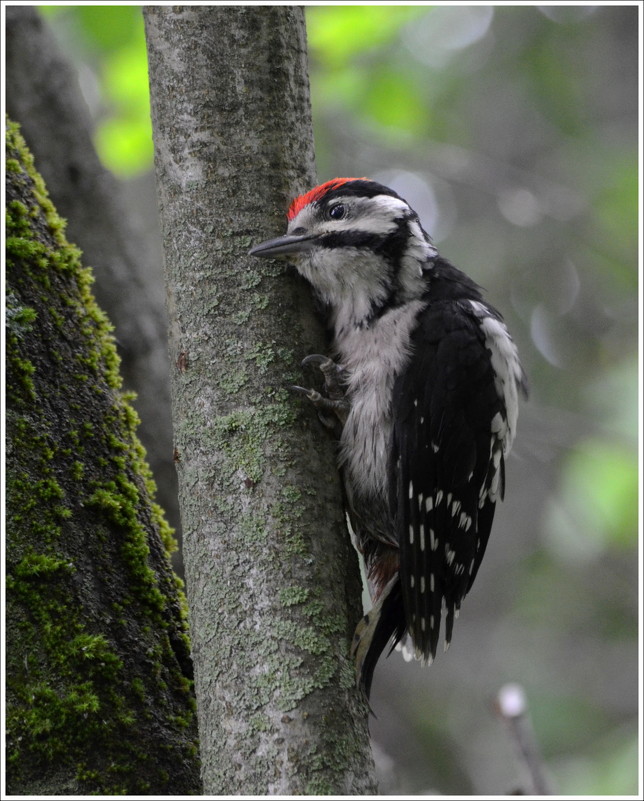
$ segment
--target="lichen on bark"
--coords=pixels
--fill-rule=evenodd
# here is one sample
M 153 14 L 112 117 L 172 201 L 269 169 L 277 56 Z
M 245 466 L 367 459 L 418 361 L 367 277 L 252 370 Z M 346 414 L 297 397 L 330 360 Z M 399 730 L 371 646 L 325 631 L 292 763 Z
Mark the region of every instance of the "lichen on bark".
M 356 689 L 349 645 L 361 613 L 358 563 L 346 530 L 334 444 L 320 425 L 315 412 L 287 388 L 304 380 L 300 363 L 307 354 L 327 350 L 323 325 L 314 313 L 310 290 L 286 264 L 249 258 L 251 245 L 283 231 L 289 199 L 315 184 L 315 175 L 303 8 L 274 6 L 145 6 L 156 170 L 164 245 L 170 334 L 172 402 L 187 585 L 191 616 L 204 786 L 207 794 L 368 794 L 376 791 L 367 725 L 367 707 Z

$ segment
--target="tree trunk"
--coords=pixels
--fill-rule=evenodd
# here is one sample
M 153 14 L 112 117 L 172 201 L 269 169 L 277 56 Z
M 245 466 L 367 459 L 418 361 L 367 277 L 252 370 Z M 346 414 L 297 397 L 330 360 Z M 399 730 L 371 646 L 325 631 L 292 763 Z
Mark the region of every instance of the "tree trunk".
M 172 537 L 159 509 L 152 501 L 153 485 L 134 432 L 137 416 L 120 391 L 118 361 L 109 324 L 90 293 L 91 275 L 80 266 L 79 252 L 65 241 L 63 228 L 15 124 L 7 132 L 7 766 L 7 790 L 17 795 L 191 794 L 200 792 L 189 653 L 181 596 L 167 556 Z
M 167 345 L 167 327 L 163 299 L 160 246 L 147 240 L 130 209 L 122 185 L 100 162 L 91 138 L 92 123 L 73 66 L 60 51 L 54 37 L 36 9 L 28 7 L 8 7 L 6 12 L 7 74 L 7 111 L 20 125 L 59 213 L 68 221 L 67 236 L 82 249 L 85 264 L 91 266 L 96 280 L 95 296 L 114 326 L 124 385 L 138 394 L 133 402 L 142 420 L 139 431 L 159 490 L 159 500 L 173 526 L 179 526 L 176 473 L 172 460 L 172 448 Z
M 314 315 L 309 290 L 286 265 L 250 259 L 246 251 L 254 243 L 283 231 L 288 199 L 315 182 L 303 11 L 295 7 L 149 7 L 145 9 L 157 175 L 164 243 L 169 316 L 174 428 L 205 792 L 215 794 L 362 794 L 375 792 L 365 705 L 355 690 L 349 651 L 354 626 L 360 616 L 357 560 L 346 533 L 333 444 L 324 433 L 313 410 L 288 391 L 288 384 L 303 381 L 298 363 L 307 353 L 325 351 L 324 332 Z

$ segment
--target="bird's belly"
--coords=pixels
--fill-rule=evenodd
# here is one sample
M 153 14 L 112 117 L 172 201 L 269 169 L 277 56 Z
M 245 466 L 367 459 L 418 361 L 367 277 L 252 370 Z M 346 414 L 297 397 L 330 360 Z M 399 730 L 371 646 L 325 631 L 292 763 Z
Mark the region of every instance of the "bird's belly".
M 355 492 L 362 496 L 384 498 L 387 494 L 387 476 L 389 443 L 392 425 L 389 408 L 383 408 L 382 396 L 365 388 L 361 391 L 357 391 L 351 399 L 351 410 L 344 427 L 341 439 L 341 460 Z

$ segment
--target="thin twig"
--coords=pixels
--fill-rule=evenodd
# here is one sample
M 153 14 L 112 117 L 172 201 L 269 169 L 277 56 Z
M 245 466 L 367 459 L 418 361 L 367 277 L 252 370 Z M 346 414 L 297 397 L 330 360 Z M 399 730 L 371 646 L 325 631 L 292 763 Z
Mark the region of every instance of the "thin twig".
M 527 775 L 528 783 L 524 795 L 553 795 L 553 790 L 547 774 L 544 762 L 538 747 L 528 710 L 525 692 L 521 685 L 514 683 L 509 683 L 500 688 L 496 700 L 496 710 L 501 719 L 505 722 L 516 747 L 518 755 Z

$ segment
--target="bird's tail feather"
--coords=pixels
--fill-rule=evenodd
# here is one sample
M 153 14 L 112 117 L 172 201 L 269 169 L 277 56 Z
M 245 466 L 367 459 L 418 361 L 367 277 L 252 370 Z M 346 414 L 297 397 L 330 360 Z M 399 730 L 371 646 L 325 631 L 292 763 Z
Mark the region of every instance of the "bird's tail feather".
M 396 574 L 385 588 L 376 604 L 359 622 L 355 631 L 352 648 L 352 654 L 355 660 L 357 684 L 369 699 L 374 670 L 380 656 L 391 639 L 390 653 L 403 636 L 406 630 L 402 596 L 398 574 Z

